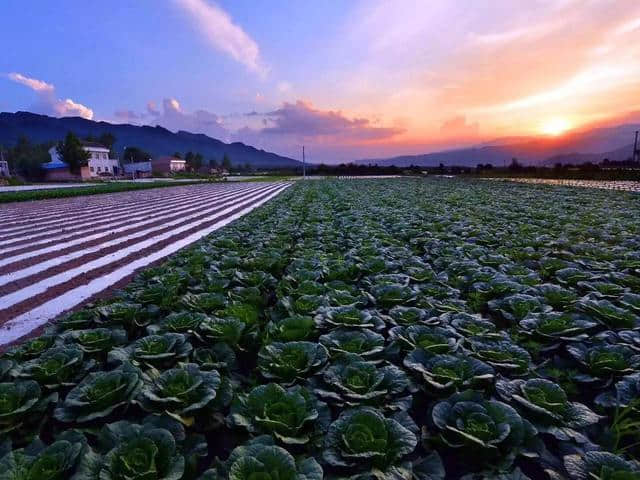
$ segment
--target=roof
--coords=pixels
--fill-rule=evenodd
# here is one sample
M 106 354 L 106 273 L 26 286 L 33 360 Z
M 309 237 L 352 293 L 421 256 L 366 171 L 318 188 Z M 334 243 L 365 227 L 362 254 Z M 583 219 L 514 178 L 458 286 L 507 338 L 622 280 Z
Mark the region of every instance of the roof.
M 60 160 L 52 161 L 54 160 L 41 164 L 41 167 L 46 170 L 60 169 L 64 168 L 68 168 L 68 164 Z
M 83 147 L 94 148 L 98 148 L 107 149 L 107 150 L 109 149 L 102 144 L 97 142 L 81 140 L 81 143 Z

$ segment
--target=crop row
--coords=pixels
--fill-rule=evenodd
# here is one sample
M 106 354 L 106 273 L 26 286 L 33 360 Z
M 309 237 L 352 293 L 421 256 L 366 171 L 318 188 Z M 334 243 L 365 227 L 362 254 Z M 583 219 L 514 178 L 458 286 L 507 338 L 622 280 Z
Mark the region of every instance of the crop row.
M 7 351 L 0 359 L 0 478 L 153 479 L 315 480 L 325 478 L 438 480 L 443 478 L 556 479 L 640 479 L 638 426 L 640 421 L 640 230 L 638 197 L 622 193 L 471 181 L 398 179 L 382 180 L 300 182 L 266 205 L 175 256 L 166 264 L 142 272 L 117 296 L 64 317 L 48 331 Z

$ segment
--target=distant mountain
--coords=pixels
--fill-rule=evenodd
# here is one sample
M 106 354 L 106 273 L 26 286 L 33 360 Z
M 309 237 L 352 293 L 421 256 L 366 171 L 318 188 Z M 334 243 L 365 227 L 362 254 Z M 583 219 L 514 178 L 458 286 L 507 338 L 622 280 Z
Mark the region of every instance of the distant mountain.
M 572 164 L 576 165 L 590 162 L 595 164 L 600 162 L 605 159 L 609 159 L 611 161 L 622 161 L 626 160 L 630 157 L 633 150 L 633 144 L 629 144 L 621 148 L 608 152 L 596 154 L 590 153 L 574 153 L 558 155 L 546 159 L 543 163 L 548 166 L 552 166 L 558 163 L 563 164 Z
M 0 112 L 0 144 L 10 146 L 16 143 L 20 136 L 24 135 L 34 142 L 39 143 L 62 140 L 69 130 L 81 137 L 92 135 L 97 137 L 106 132 L 112 133 L 117 139 L 114 149 L 121 153 L 126 146 L 136 146 L 154 156 L 170 155 L 174 153 L 191 151 L 201 153 L 207 161 L 215 157 L 219 162 L 226 152 L 233 165 L 243 165 L 247 163 L 254 167 L 263 169 L 301 166 L 301 162 L 237 142 L 228 144 L 203 134 L 198 134 L 182 131 L 174 133 L 160 126 L 138 126 L 127 124 L 115 124 L 88 120 L 78 117 L 57 118 L 26 112 L 18 112 L 14 113 Z
M 479 146 L 417 155 L 408 155 L 389 158 L 366 159 L 355 161 L 359 164 L 376 164 L 382 166 L 391 166 L 406 167 L 411 165 L 426 166 L 437 166 L 441 163 L 447 166 L 475 166 L 479 163 L 490 163 L 497 167 L 507 164 L 515 157 L 520 163 L 528 165 L 552 165 L 559 162 L 578 164 L 590 161 L 596 163 L 606 158 L 613 160 L 624 160 L 631 157 L 633 148 L 632 143 L 635 130 L 640 130 L 640 124 L 633 123 L 609 127 L 601 127 L 567 134 L 560 137 L 513 137 L 486 142 Z

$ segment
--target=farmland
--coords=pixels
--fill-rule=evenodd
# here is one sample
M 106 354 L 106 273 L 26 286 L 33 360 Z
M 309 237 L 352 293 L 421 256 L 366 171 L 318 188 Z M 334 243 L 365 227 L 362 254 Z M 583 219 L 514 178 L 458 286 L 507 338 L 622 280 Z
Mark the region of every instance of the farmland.
M 38 200 L 102 194 L 130 191 L 145 190 L 149 189 L 176 186 L 176 181 L 172 181 L 154 180 L 155 181 L 118 182 L 75 184 L 60 184 L 53 186 L 45 185 L 30 185 L 14 187 L 0 187 L 0 204 L 7 203 Z M 180 182 L 183 184 L 188 183 L 199 183 L 199 181 L 195 180 L 191 182 L 187 181 Z
M 438 179 L 324 180 L 286 184 L 233 185 L 264 196 L 282 191 L 268 203 L 136 276 L 116 294 L 62 317 L 38 336 L 11 347 L 0 358 L 0 432 L 4 439 L 0 478 L 146 479 L 399 479 L 637 479 L 640 435 L 640 196 L 628 192 L 442 178 Z M 69 204 L 45 213 L 34 208 L 30 222 L 21 222 L 12 209 L 2 209 L 2 255 L 28 255 L 18 261 L 46 262 L 67 257 L 47 257 L 48 241 L 38 245 L 40 233 L 59 228 L 60 242 L 91 242 L 85 223 L 101 228 L 90 212 L 98 208 L 85 199 L 87 218 L 69 218 Z M 207 207 L 207 186 L 181 187 L 196 213 Z M 139 205 L 139 211 L 122 213 L 129 228 L 147 206 Z M 39 273 L 21 262 L 18 272 Z M 34 288 L 31 281 L 14 289 Z M 24 250 L 24 237 L 33 245 Z
M 99 293 L 116 283 L 122 283 L 137 270 L 161 259 L 218 228 L 272 197 L 286 187 L 287 183 L 239 184 L 213 184 L 121 193 L 84 198 L 80 197 L 7 206 L 0 212 L 0 337 L 0 345 L 15 340 L 50 319 Z

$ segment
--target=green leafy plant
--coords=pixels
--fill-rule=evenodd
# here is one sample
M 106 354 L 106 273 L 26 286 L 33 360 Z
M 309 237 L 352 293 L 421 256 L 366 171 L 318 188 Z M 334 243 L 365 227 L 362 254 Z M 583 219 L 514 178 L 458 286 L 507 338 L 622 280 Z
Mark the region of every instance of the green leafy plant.
M 350 330 L 346 329 L 336 329 L 327 334 L 320 336 L 319 342 L 326 347 L 332 357 L 337 357 L 346 354 L 356 354 L 367 360 L 375 359 L 380 356 L 384 350 L 385 339 L 382 335 L 367 329 Z
M 564 464 L 572 479 L 579 480 L 589 480 L 593 479 L 602 480 L 635 480 L 640 478 L 640 463 L 633 461 L 628 461 L 614 454 L 607 452 L 592 451 L 581 455 L 569 455 L 564 457 Z
M 117 369 L 107 372 L 101 371 L 89 373 L 79 384 L 70 391 L 54 411 L 54 417 L 59 421 L 68 423 L 73 422 L 82 423 L 106 417 L 117 411 L 122 411 L 128 408 L 142 387 L 142 374 L 138 369 L 128 364 L 124 364 Z
M 50 390 L 54 390 L 64 387 L 69 387 L 75 385 L 83 378 L 85 374 L 95 366 L 96 362 L 92 359 L 85 361 L 84 356 L 84 351 L 78 347 L 73 345 L 67 346 L 55 347 L 45 351 L 37 358 L 23 363 L 16 371 L 16 376 L 37 381 L 40 386 Z
M 80 433 L 73 431 L 68 431 L 58 436 L 55 442 L 48 446 L 44 445 L 41 441 L 36 440 L 23 449 L 10 451 L 0 458 L 0 478 L 4 479 L 19 480 L 55 479 L 70 478 L 75 468 L 86 449 L 86 438 Z
M 235 397 L 231 407 L 231 418 L 234 424 L 245 428 L 253 434 L 265 433 L 273 435 L 277 440 L 285 444 L 304 444 L 319 436 L 321 427 L 328 425 L 330 415 L 326 404 L 319 402 L 309 390 L 300 386 L 294 386 L 286 389 L 277 384 L 271 383 L 256 387 L 247 394 L 240 394 Z
M 411 463 L 405 460 L 406 456 L 414 451 L 418 441 L 413 431 L 416 425 L 409 425 L 410 429 L 392 418 L 387 418 L 375 409 L 365 407 L 343 412 L 338 419 L 331 424 L 327 433 L 323 458 L 327 464 L 347 471 L 371 476 L 375 478 L 386 478 L 387 472 L 391 475 L 400 475 L 406 478 L 411 476 Z
M 536 456 L 538 446 L 535 442 L 537 431 L 533 425 L 521 417 L 514 408 L 502 402 L 484 399 L 480 393 L 469 391 L 454 394 L 446 400 L 438 403 L 433 407 L 432 414 L 433 423 L 438 430 L 442 441 L 451 448 L 463 449 L 469 458 L 484 465 L 492 461 L 498 470 L 509 468 L 517 455 Z
M 384 321 L 377 316 L 372 314 L 366 310 L 362 310 L 353 306 L 345 306 L 341 307 L 329 307 L 320 309 L 314 319 L 318 327 L 324 329 L 333 329 L 341 327 L 348 328 L 363 328 L 379 330 L 384 328 Z
M 586 428 L 599 422 L 602 418 L 583 404 L 569 401 L 562 387 L 548 380 L 542 379 L 531 379 L 527 380 L 517 379 L 509 381 L 501 379 L 496 382 L 496 389 L 502 400 L 518 405 L 524 416 L 532 421 L 538 431 L 551 434 L 559 440 L 566 441 L 572 439 L 583 443 L 588 441 L 588 437 L 580 433 Z
M 322 469 L 315 459 L 300 457 L 296 459 L 285 449 L 274 445 L 272 437 L 264 435 L 252 440 L 245 445 L 235 448 L 224 463 L 217 468 L 207 471 L 202 478 L 209 480 L 219 479 L 240 480 L 254 480 L 258 479 L 271 480 L 320 480 L 324 478 Z
M 167 333 L 160 335 L 150 335 L 139 339 L 125 347 L 112 349 L 108 355 L 108 361 L 112 363 L 119 363 L 130 362 L 136 366 L 152 366 L 157 368 L 162 367 L 167 368 L 173 366 L 179 361 L 186 359 L 191 352 L 192 348 L 191 344 L 187 341 L 184 335 L 176 333 Z
M 304 379 L 310 375 L 318 372 L 325 364 L 328 358 L 328 351 L 322 344 L 300 341 L 283 343 L 277 342 L 262 347 L 258 354 L 258 367 L 261 373 L 266 379 L 280 381 L 287 385 L 291 385 Z
M 416 349 L 409 353 L 403 362 L 406 367 L 419 373 L 425 383 L 424 387 L 431 392 L 437 392 L 479 387 L 493 380 L 495 376 L 494 369 L 489 365 L 475 358 L 459 354 L 455 355 L 447 354 L 431 354 L 422 349 Z
M 233 392 L 229 380 L 221 376 L 216 370 L 202 371 L 198 365 L 189 363 L 161 372 L 148 372 L 144 377 L 144 385 L 140 392 L 138 401 L 144 410 L 151 412 L 166 413 L 187 426 L 193 425 L 196 416 L 202 417 L 208 413 L 212 415 L 226 406 L 231 402 Z
M 409 387 L 409 381 L 404 371 L 394 365 L 380 366 L 373 362 L 369 362 L 354 354 L 348 354 L 339 358 L 324 370 L 321 381 L 316 382 L 314 392 L 329 403 L 342 408 L 367 405 L 390 411 L 399 410 L 405 410 L 410 406 L 411 397 L 407 395 Z
M 107 480 L 147 479 L 162 480 L 177 480 L 182 478 L 185 470 L 185 459 L 178 448 L 176 440 L 172 432 L 163 428 L 159 428 L 152 424 L 139 425 L 130 423 L 125 420 L 105 425 L 100 433 L 99 444 L 101 448 L 97 451 L 90 450 L 82 459 L 74 480 L 86 479 Z

